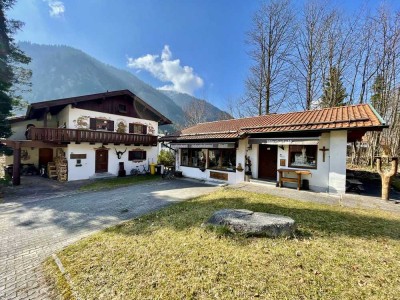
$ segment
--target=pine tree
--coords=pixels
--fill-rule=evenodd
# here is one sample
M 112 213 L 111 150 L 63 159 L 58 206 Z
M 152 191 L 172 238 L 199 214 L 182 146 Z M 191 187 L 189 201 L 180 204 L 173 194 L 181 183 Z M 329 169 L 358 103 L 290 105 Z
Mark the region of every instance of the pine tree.
M 323 94 L 321 98 L 321 102 L 320 104 L 322 108 L 334 107 L 338 106 L 347 105 L 344 101 L 347 96 L 346 90 L 342 82 L 339 70 L 335 67 L 331 67 L 329 74 L 329 78 L 325 81 Z
M 383 76 L 380 75 L 376 76 L 376 77 L 372 86 L 372 90 L 373 94 L 371 97 L 371 103 L 374 108 L 381 114 L 384 112 L 382 108 L 383 103 L 382 102 L 384 96 L 385 86 L 384 80 Z
M 16 0 L 0 0 L 0 138 L 6 138 L 10 136 L 12 132 L 7 118 L 11 116 L 13 107 L 19 105 L 21 102 L 21 97 L 17 96 L 17 91 L 22 89 L 24 86 L 29 85 L 29 80 L 32 72 L 21 66 L 30 62 L 30 58 L 25 55 L 17 46 L 13 38 L 13 34 L 23 26 L 22 22 L 6 18 L 5 13 L 8 10 L 15 4 Z

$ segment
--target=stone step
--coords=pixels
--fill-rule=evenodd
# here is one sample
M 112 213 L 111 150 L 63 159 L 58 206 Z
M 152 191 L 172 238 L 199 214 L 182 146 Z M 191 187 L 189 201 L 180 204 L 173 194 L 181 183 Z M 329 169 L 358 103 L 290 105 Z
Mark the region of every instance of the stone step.
M 89 179 L 99 179 L 108 178 L 117 177 L 116 175 L 106 172 L 104 173 L 97 173 L 92 176 L 89 177 Z
M 269 180 L 255 179 L 253 178 L 249 180 L 251 181 L 249 182 L 253 183 L 266 185 L 276 187 L 277 181 Z

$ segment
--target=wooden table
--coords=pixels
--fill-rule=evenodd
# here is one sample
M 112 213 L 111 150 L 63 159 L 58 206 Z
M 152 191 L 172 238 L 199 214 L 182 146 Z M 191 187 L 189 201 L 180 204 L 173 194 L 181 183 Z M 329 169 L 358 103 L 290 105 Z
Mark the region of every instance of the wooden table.
M 282 187 L 283 182 L 291 182 L 296 183 L 297 181 L 297 190 L 300 190 L 301 186 L 301 176 L 304 175 L 311 175 L 311 173 L 309 170 L 291 169 L 279 169 L 277 170 L 279 173 L 279 180 L 278 178 L 279 187 Z M 294 173 L 297 175 L 296 178 L 285 177 L 283 176 L 284 174 L 282 173 Z

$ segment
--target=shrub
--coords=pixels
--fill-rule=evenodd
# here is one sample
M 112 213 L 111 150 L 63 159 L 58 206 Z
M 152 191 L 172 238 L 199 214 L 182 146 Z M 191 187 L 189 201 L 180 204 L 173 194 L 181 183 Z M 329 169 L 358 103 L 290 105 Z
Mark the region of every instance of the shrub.
M 173 152 L 171 151 L 165 150 L 161 150 L 158 156 L 158 164 L 167 165 L 165 166 L 170 166 L 174 165 L 175 161 L 175 156 Z

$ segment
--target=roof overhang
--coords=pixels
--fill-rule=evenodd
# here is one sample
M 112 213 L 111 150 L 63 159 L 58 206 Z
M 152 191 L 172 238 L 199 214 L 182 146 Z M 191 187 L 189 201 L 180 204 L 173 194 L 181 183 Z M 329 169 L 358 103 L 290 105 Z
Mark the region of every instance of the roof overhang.
M 109 92 L 86 95 L 59 99 L 39 102 L 33 103 L 29 105 L 27 111 L 26 115 L 26 119 L 37 118 L 37 115 L 42 115 L 47 112 L 51 112 L 52 114 L 56 114 L 69 104 L 73 105 L 80 102 L 97 100 L 109 98 L 119 96 L 127 96 L 131 98 L 141 105 L 147 110 L 152 112 L 153 114 L 157 116 L 159 125 L 163 125 L 172 124 L 172 121 L 166 117 L 133 93 L 129 90 L 118 90 Z
M 234 142 L 230 142 L 210 143 L 206 142 L 202 143 L 195 143 L 172 143 L 171 142 L 170 147 L 174 149 L 186 149 L 190 148 L 201 149 L 209 149 L 213 148 L 224 149 L 229 149 L 236 148 L 237 144 Z

